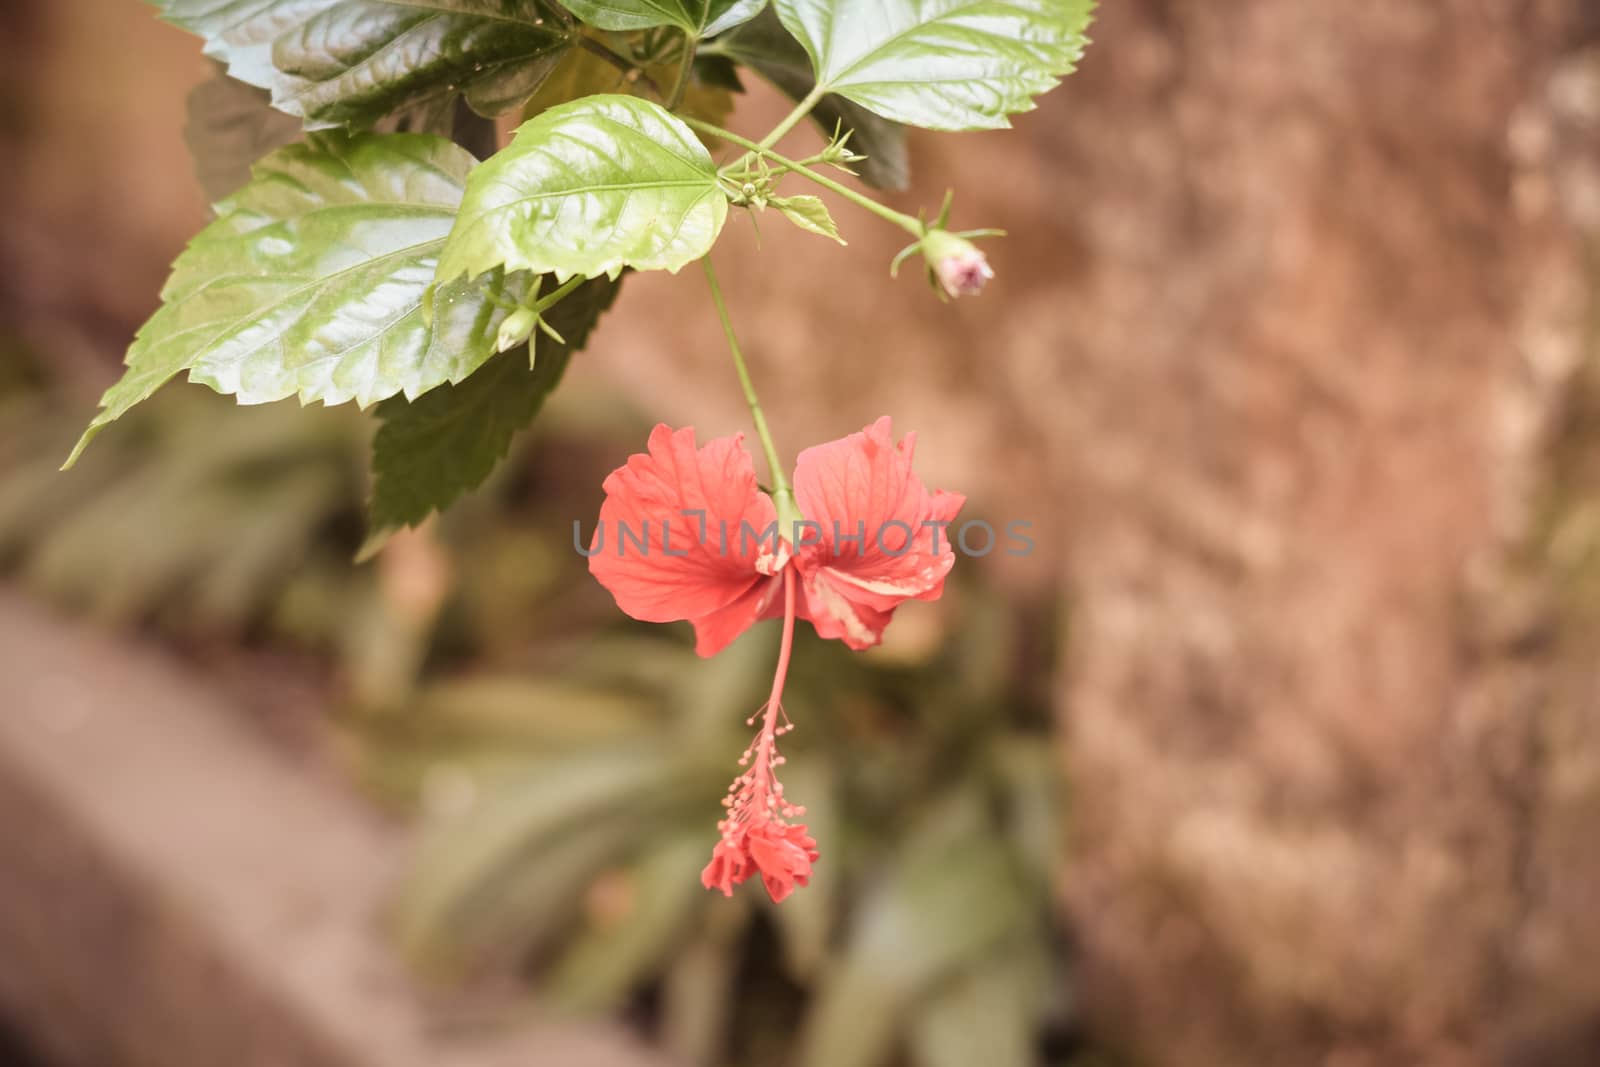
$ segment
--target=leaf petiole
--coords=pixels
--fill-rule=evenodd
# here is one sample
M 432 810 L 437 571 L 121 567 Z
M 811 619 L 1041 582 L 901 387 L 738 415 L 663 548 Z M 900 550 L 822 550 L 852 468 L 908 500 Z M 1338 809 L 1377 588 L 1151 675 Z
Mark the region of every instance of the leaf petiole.
M 575 274 L 546 295 L 539 298 L 528 307 L 536 314 L 540 314 L 553 306 L 587 280 L 584 276 Z
M 670 111 L 676 111 L 682 102 L 692 74 L 698 41 L 693 35 L 685 33 L 682 49 L 683 51 L 682 60 L 674 84 L 665 100 L 665 107 Z
M 836 181 L 802 163 L 779 155 L 763 145 L 717 126 L 682 114 L 679 119 L 692 128 L 727 141 L 806 179 L 840 196 L 918 238 L 923 237 L 928 230 L 922 221 L 895 210 Z
M 814 87 L 757 145 L 744 144 L 749 150 L 733 166 L 733 170 L 747 165 L 752 158 L 759 158 L 760 154 L 778 142 L 785 136 L 812 110 L 825 94 L 821 87 Z
M 809 113 L 826 94 L 822 86 L 815 86 L 805 97 L 801 99 L 793 110 L 759 142 L 759 148 L 763 150 L 772 147 L 785 136 Z

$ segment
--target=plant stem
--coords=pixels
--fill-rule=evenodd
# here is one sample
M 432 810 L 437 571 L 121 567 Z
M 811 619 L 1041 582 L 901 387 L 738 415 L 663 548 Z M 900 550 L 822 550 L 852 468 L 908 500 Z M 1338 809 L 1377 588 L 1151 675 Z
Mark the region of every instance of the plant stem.
M 793 530 L 793 521 L 797 516 L 790 487 L 747 367 L 726 306 L 714 268 L 708 255 L 701 260 L 716 308 L 727 339 L 737 374 L 752 415 L 752 420 L 769 468 L 769 476 L 777 508 L 780 531 Z
M 918 238 L 922 238 L 927 232 L 922 222 L 906 214 L 899 212 L 824 175 L 799 162 L 781 156 L 762 145 L 714 125 L 686 116 L 678 116 L 690 127 L 747 149 L 751 153 L 764 157 L 863 208 Z
M 685 33 L 683 47 L 683 57 L 673 86 L 665 101 L 665 108 L 670 111 L 675 111 L 681 104 L 689 83 L 696 55 L 697 39 L 692 35 Z
M 820 87 L 814 87 L 809 94 L 755 146 L 751 147 L 749 151 L 728 169 L 734 169 L 748 164 L 749 160 L 775 144 L 791 131 L 815 106 L 824 94 Z
M 826 93 L 820 86 L 815 86 L 780 123 L 759 142 L 759 148 L 764 150 L 774 145 L 791 131 L 815 106 Z
M 529 308 L 536 313 L 540 313 L 553 306 L 587 280 L 583 275 L 576 274 L 548 294 L 537 299 Z
M 742 159 L 720 169 L 724 174 L 733 177 L 740 173 L 740 165 L 757 158 L 754 153 L 747 153 Z M 800 166 L 812 167 L 831 162 L 827 153 L 818 153 L 797 162 Z M 789 168 L 781 164 L 774 164 L 767 167 L 764 173 L 765 177 L 775 179 L 789 173 Z

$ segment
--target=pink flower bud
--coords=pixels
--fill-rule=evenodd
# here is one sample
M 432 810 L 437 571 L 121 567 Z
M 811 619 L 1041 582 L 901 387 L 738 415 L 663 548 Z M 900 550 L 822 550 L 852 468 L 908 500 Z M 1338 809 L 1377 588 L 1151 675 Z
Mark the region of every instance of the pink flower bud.
M 994 274 L 983 253 L 967 239 L 937 229 L 924 237 L 922 244 L 924 255 L 939 285 L 948 296 L 958 297 L 978 294 Z

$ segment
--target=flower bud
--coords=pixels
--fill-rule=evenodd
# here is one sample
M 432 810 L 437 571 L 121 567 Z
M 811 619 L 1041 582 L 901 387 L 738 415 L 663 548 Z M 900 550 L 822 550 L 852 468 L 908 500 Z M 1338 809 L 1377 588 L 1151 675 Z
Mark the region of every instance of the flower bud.
M 527 340 L 538 321 L 538 316 L 532 309 L 521 306 L 504 319 L 498 330 L 496 342 L 496 352 L 503 352 Z
M 936 230 L 927 234 L 922 243 L 923 253 L 934 276 L 945 293 L 952 297 L 978 294 L 994 273 L 983 253 L 968 240 L 941 230 Z

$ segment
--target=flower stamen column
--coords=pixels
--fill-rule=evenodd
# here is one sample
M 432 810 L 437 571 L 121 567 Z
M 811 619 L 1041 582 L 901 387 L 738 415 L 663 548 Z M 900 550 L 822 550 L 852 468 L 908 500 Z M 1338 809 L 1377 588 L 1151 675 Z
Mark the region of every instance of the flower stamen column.
M 701 878 L 704 885 L 731 896 L 733 887 L 757 871 L 774 902 L 781 902 L 798 886 L 806 886 L 819 853 L 805 825 L 787 821 L 805 814 L 805 808 L 787 801 L 775 770 L 785 762 L 777 747 L 777 738 L 793 729 L 782 709 L 781 699 L 791 656 L 796 610 L 794 568 L 784 568 L 784 620 L 779 656 L 769 697 L 760 714 L 761 726 L 757 737 L 741 756 L 740 765 L 748 768 L 735 778 L 723 803 L 728 812 L 718 825 L 721 837 Z

